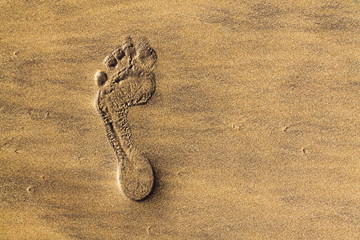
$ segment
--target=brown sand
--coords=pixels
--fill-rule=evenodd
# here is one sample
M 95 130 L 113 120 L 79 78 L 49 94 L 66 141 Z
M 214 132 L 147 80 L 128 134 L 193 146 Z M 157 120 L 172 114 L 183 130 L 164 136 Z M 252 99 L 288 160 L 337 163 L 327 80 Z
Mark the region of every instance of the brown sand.
M 360 0 L 330 1 L 261 0 L 249 1 L 143 1 L 77 1 L 73 0 L 11 1 L 0 1 L 0 74 L 2 90 L 0 96 L 1 126 L 0 147 L 0 239 L 360 239 L 360 78 Z M 154 192 L 145 201 L 135 202 L 123 197 L 116 183 L 117 161 L 94 103 L 98 89 L 92 78 L 103 59 L 128 34 L 137 40 L 144 36 L 149 39 L 158 56 L 156 67 L 156 92 L 147 104 L 130 108 L 128 118 L 132 132 L 132 140 L 150 161 L 155 175 Z

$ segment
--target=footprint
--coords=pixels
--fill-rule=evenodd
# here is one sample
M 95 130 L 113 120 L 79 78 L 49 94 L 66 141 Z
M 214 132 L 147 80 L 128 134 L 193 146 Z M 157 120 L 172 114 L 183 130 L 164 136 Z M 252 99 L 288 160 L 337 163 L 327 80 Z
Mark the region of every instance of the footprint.
M 103 60 L 107 70 L 105 71 L 97 71 L 95 75 L 95 80 L 100 89 L 97 98 L 97 107 L 102 118 L 105 124 L 106 132 L 118 160 L 118 176 L 119 184 L 124 194 L 129 198 L 136 201 L 144 199 L 152 190 L 154 179 L 153 171 L 150 163 L 133 144 L 131 138 L 131 132 L 127 118 L 128 109 L 132 106 L 146 103 L 152 96 L 155 90 L 155 76 L 153 72 L 155 63 L 157 59 L 156 53 L 149 45 L 148 40 L 142 39 L 135 47 L 130 36 L 124 39 L 122 46 L 117 48 Z

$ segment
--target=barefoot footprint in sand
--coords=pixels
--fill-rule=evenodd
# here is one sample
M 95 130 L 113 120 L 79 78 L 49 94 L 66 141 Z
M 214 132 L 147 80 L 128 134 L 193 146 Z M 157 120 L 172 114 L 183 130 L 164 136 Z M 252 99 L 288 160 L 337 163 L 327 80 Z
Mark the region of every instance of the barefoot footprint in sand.
M 120 186 L 124 194 L 129 198 L 133 200 L 140 200 L 146 197 L 152 190 L 154 179 L 152 167 L 149 162 L 133 144 L 131 140 L 131 133 L 127 118 L 127 112 L 130 107 L 135 105 L 144 104 L 151 98 L 155 90 L 155 77 L 153 72 L 155 63 L 157 59 L 155 51 L 151 48 L 146 40 L 142 40 L 134 47 L 131 37 L 127 37 L 123 42 L 122 46 L 117 48 L 103 60 L 107 68 L 107 73 L 103 71 L 97 71 L 95 75 L 95 80 L 100 89 L 97 98 L 97 107 L 102 118 L 105 124 L 107 135 L 118 160 L 118 178 Z

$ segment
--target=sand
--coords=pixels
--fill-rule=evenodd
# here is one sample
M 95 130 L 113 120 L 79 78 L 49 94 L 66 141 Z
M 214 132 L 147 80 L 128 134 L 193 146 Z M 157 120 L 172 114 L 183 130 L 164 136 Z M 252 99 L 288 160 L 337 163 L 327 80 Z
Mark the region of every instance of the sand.
M 74 0 L 10 1 L 0 1 L 0 76 L 1 80 L 0 109 L 0 239 L 263 239 L 358 239 L 360 235 L 360 78 L 360 2 L 356 0 L 332 1 L 282 1 L 278 0 L 250 1 L 143 1 L 78 1 Z M 105 66 L 102 61 L 130 35 L 136 44 L 144 38 L 148 39 L 157 56 L 155 67 L 156 90 L 146 104 L 129 107 L 127 118 L 131 131 L 131 140 L 152 167 L 154 179 L 153 191 L 142 201 L 132 201 L 120 191 L 117 173 L 118 163 L 96 104 L 99 87 L 94 81 L 94 74 Z

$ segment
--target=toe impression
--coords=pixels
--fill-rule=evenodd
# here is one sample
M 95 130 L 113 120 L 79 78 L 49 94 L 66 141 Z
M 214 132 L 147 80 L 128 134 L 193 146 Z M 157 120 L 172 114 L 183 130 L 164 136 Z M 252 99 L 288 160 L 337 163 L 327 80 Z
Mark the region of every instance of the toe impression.
M 100 71 L 100 70 L 96 72 L 94 78 L 95 81 L 98 86 L 101 87 L 105 84 L 108 79 L 108 78 L 107 74 L 103 71 Z

